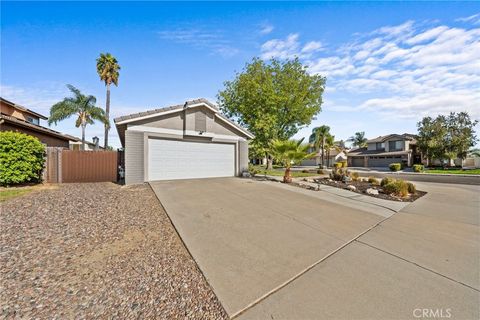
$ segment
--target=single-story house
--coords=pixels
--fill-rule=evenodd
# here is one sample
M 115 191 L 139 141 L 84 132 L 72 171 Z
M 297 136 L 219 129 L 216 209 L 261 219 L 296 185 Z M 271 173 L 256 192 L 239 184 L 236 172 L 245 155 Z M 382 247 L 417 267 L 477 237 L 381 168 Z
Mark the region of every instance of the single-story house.
M 422 162 L 421 155 L 417 150 L 416 139 L 416 135 L 404 133 L 406 134 L 392 134 L 371 139 L 367 141 L 367 147 L 354 149 L 350 150 L 347 154 L 349 167 L 387 167 L 392 163 L 402 163 L 407 166 L 410 166 Z
M 178 105 L 127 115 L 114 119 L 121 143 L 124 148 L 125 164 L 125 184 L 141 183 L 145 181 L 202 178 L 237 176 L 248 169 L 248 141 L 254 137 L 250 132 L 221 114 L 215 105 L 205 99 L 196 99 Z
M 44 144 L 49 147 L 58 147 L 69 148 L 69 141 L 76 138 L 40 125 L 40 120 L 47 120 L 48 118 L 38 113 L 0 97 L 0 131 L 12 131 L 24 133 L 36 137 Z

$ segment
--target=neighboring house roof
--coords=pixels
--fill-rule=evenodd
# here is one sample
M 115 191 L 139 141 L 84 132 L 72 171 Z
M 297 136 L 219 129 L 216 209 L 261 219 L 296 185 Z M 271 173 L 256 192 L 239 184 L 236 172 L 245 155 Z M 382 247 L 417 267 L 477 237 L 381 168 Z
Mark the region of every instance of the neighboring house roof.
M 380 156 L 404 155 L 410 153 L 411 151 L 412 150 L 404 151 L 399 151 L 389 152 L 373 150 L 367 150 L 367 148 L 356 148 L 358 149 L 353 149 L 347 152 L 347 156 L 351 157 L 354 156 L 367 156 L 371 155 Z
M 176 105 L 144 111 L 144 112 L 135 113 L 115 118 L 114 121 L 117 126 L 128 123 L 148 118 L 151 118 L 165 114 L 177 112 L 183 110 L 184 108 L 188 108 L 200 106 L 206 106 L 213 110 L 216 115 L 235 128 L 249 137 L 252 138 L 255 136 L 253 134 L 238 124 L 231 120 L 221 113 L 217 107 L 206 99 L 202 98 L 187 101 L 183 104 Z
M 388 140 L 396 138 L 400 139 L 409 140 L 416 140 L 416 135 L 405 133 L 403 134 L 391 134 L 383 136 L 380 136 L 376 138 L 367 140 L 367 143 L 371 143 L 384 142 Z
M 49 119 L 45 116 L 29 109 L 14 103 L 8 100 L 1 97 L 0 96 L 0 100 L 6 104 L 11 106 L 12 107 L 20 110 L 26 113 L 28 113 L 37 117 L 44 120 L 45 120 Z
M 62 139 L 67 140 L 71 140 L 76 141 L 79 139 L 74 137 L 42 126 L 33 124 L 29 122 L 10 116 L 2 114 L 0 114 L 0 123 L 5 122 L 3 121 L 10 123 L 36 131 L 49 135 Z

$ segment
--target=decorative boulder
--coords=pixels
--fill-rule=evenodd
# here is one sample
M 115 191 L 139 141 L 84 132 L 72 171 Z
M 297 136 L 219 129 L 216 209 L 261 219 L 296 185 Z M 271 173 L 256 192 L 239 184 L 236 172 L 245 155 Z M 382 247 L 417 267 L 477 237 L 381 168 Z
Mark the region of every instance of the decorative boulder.
M 365 191 L 367 194 L 374 195 L 378 195 L 379 193 L 379 191 L 377 189 L 369 188 Z
M 348 185 L 347 188 L 348 190 L 355 191 L 356 189 L 356 187 L 352 185 Z

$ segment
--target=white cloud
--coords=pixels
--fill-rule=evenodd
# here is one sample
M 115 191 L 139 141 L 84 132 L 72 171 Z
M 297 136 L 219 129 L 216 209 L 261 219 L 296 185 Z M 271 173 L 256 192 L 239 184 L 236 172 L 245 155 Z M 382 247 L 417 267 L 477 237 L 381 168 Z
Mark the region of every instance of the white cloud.
M 260 26 L 261 28 L 259 32 L 260 34 L 265 35 L 269 34 L 274 30 L 274 26 L 270 24 L 266 23 L 265 23 Z
M 197 28 L 193 29 L 180 29 L 159 31 L 158 34 L 161 39 L 191 46 L 200 49 L 206 49 L 215 54 L 218 54 L 224 57 L 230 57 L 235 55 L 239 52 L 226 37 L 224 37 L 223 33 L 219 31 L 209 31 Z
M 450 27 L 446 25 L 417 25 L 412 20 L 397 26 L 389 26 L 380 28 L 365 35 L 359 35 L 349 43 L 341 44 L 333 55 L 307 60 L 310 72 L 326 75 L 328 87 L 335 87 L 335 94 L 333 98 L 352 95 L 362 98 L 356 104 L 357 109 L 380 113 L 386 117 L 417 118 L 427 114 L 447 113 L 451 111 L 468 111 L 473 117 L 480 118 L 480 86 L 480 28 L 471 27 L 467 28 Z M 471 16 L 468 20 L 473 24 L 475 17 Z M 341 103 L 345 108 L 349 104 Z
M 476 13 L 478 14 L 470 15 L 472 16 L 463 17 L 456 19 L 456 21 L 465 22 L 469 22 L 476 25 L 480 24 L 480 13 Z
M 273 39 L 265 42 L 261 47 L 261 58 L 264 59 L 276 58 L 283 59 L 288 59 L 296 57 L 303 58 L 309 58 L 315 53 L 323 50 L 322 42 L 318 41 L 311 41 L 303 45 L 299 42 L 299 34 L 295 33 L 287 35 L 286 39 Z

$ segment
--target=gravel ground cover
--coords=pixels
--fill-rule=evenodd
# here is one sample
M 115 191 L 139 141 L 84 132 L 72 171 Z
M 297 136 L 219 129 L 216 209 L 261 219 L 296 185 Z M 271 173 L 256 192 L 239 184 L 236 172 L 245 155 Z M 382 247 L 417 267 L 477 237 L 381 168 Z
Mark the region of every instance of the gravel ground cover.
M 166 214 L 148 185 L 123 187 L 109 183 L 87 183 L 83 184 L 64 184 L 55 189 L 34 192 L 2 203 L 0 217 L 0 318 L 90 319 L 95 318 L 142 319 L 146 318 L 167 319 L 226 319 L 227 315 L 173 228 Z

